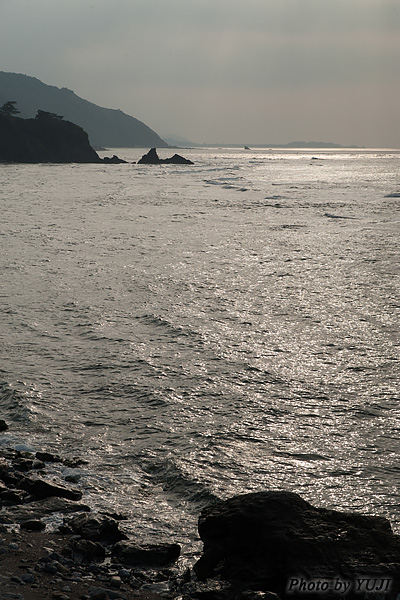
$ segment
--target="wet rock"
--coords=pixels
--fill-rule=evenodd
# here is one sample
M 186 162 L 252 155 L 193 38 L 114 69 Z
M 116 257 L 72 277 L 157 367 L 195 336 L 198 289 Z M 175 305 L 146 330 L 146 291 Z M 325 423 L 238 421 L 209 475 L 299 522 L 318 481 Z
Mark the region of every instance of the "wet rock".
M 53 563 L 57 570 L 61 575 L 66 575 L 69 573 L 69 569 L 63 564 L 57 560 L 55 560 L 54 563 Z
M 32 470 L 40 470 L 45 468 L 45 463 L 42 461 L 40 461 L 36 459 L 34 461 L 33 459 Z
M 35 576 L 31 573 L 23 573 L 20 577 L 23 583 L 27 584 L 31 584 L 35 583 Z
M 108 600 L 108 598 L 109 598 L 107 593 L 104 589 L 100 588 L 94 588 L 90 590 L 89 591 L 89 597 L 88 595 L 89 600 Z
M 110 580 L 110 584 L 111 588 L 118 589 L 121 587 L 122 583 L 121 577 L 117 576 L 112 576 Z
M 0 505 L 5 506 L 19 505 L 24 503 L 27 499 L 29 495 L 25 492 L 21 490 L 10 489 L 7 487 L 0 484 Z
M 15 485 L 20 489 L 22 489 L 39 499 L 42 499 L 54 496 L 57 497 L 77 501 L 82 498 L 82 492 L 78 490 L 74 490 L 61 486 L 53 484 L 43 480 L 24 476 L 21 476 Z
M 79 563 L 102 562 L 105 558 L 105 548 L 99 543 L 88 540 L 82 539 L 74 539 L 69 542 L 66 550 L 71 552 L 71 556 L 73 560 Z
M 78 483 L 81 477 L 81 475 L 79 474 L 70 474 L 66 476 L 64 478 L 66 482 L 74 483 Z
M 13 461 L 13 468 L 16 470 L 26 472 L 32 470 L 33 466 L 33 460 L 31 459 L 24 458 L 20 458 Z
M 89 595 L 87 596 L 88 600 L 108 600 L 108 596 L 107 593 L 104 589 L 100 588 L 96 588 L 89 590 Z
M 59 512 L 64 514 L 68 514 L 76 512 L 89 512 L 90 508 L 86 505 L 70 501 L 66 499 L 51 497 L 40 501 L 36 501 L 18 506 L 11 506 L 4 510 L 0 514 L 0 523 L 19 523 L 30 520 L 40 520 L 44 517 L 55 512 Z
M 53 563 L 46 563 L 43 568 L 43 571 L 46 573 L 54 575 L 59 573 L 56 565 Z
M 177 544 L 146 544 L 140 545 L 126 541 L 120 541 L 112 547 L 112 555 L 118 559 L 124 565 L 152 567 L 163 567 L 173 563 L 177 560 L 180 554 L 180 546 Z
M 74 458 L 69 458 L 63 459 L 63 464 L 68 467 L 71 468 L 75 468 L 82 465 L 88 464 L 88 461 L 78 457 L 72 457 Z
M 339 577 L 344 581 L 354 581 L 357 576 L 393 578 L 392 591 L 386 598 L 395 598 L 400 588 L 400 537 L 393 534 L 388 521 L 383 518 L 335 511 L 314 507 L 296 494 L 282 491 L 256 493 L 233 497 L 225 501 L 220 501 L 202 510 L 199 520 L 199 532 L 204 544 L 203 555 L 193 568 L 201 581 L 216 577 L 242 586 L 242 588 L 275 593 L 285 599 L 290 578 L 302 576 L 305 580 L 320 578 L 331 579 Z M 345 598 L 349 599 L 357 596 L 353 589 Z M 313 593 L 314 600 L 320 597 L 319 593 Z
M 104 600 L 123 599 L 127 597 L 120 592 L 115 590 L 93 586 L 88 589 L 90 600 Z
M 73 532 L 88 540 L 95 541 L 100 541 L 113 543 L 122 540 L 127 539 L 126 535 L 119 531 L 119 525 L 117 521 L 107 516 L 103 515 L 91 516 L 93 515 L 85 513 L 77 515 L 67 520 L 66 524 L 70 527 Z
M 8 426 L 6 422 L 2 419 L 0 419 L 0 432 L 8 430 Z
M 41 531 L 45 529 L 46 525 L 42 522 L 43 521 L 31 519 L 33 520 L 28 520 L 21 523 L 20 524 L 20 528 L 23 529 L 30 531 Z
M 15 460 L 10 465 L 7 459 L 0 457 L 0 480 L 9 488 L 15 488 L 27 492 L 38 499 L 41 499 L 53 496 L 64 498 L 76 501 L 81 499 L 82 495 L 80 491 L 67 488 L 63 486 L 56 485 L 38 478 L 25 475 L 22 471 L 30 470 L 33 466 L 33 460 L 25 458 L 19 458 Z
M 118 571 L 119 578 L 120 577 L 124 579 L 129 579 L 131 574 L 132 573 L 128 570 L 123 568 L 120 568 Z
M 171 591 L 170 586 L 168 582 L 158 582 L 154 583 L 150 583 L 144 584 L 140 587 L 140 591 L 148 593 L 156 594 L 160 596 L 170 596 Z
M 9 465 L 7 460 L 0 458 L 0 479 L 8 486 L 12 485 L 14 486 L 19 482 L 19 478 L 13 471 L 12 467 Z
M 118 521 L 123 520 L 127 520 L 128 518 L 128 517 L 119 513 L 111 513 L 103 511 L 101 511 L 100 514 L 103 514 L 109 517 Z
M 184 598 L 187 598 L 199 600 L 229 600 L 236 595 L 235 594 L 231 584 L 227 582 L 215 579 L 211 579 L 206 582 L 194 582 L 186 584 L 183 586 L 181 591 Z
M 36 452 L 35 457 L 39 460 L 45 462 L 63 462 L 62 458 L 57 455 L 47 452 L 43 452 L 40 451 Z

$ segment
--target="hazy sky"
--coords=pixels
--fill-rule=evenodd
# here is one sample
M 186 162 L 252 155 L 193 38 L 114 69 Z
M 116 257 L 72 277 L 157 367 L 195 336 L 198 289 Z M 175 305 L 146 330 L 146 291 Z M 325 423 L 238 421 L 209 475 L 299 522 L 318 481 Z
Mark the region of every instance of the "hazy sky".
M 161 135 L 176 134 L 197 142 L 275 143 L 303 140 L 323 141 L 379 147 L 400 147 L 400 0 L 0 0 L 0 69 L 34 76 L 48 84 L 69 88 L 82 97 L 102 106 L 120 109 L 143 121 Z

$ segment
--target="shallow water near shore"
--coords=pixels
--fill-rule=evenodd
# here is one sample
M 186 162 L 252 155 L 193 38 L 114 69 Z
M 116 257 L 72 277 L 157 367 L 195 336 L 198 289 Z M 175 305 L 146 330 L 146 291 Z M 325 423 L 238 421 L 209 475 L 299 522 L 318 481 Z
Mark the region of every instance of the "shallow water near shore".
M 0 165 L 2 223 L 0 227 L 2 275 L 0 349 L 0 408 L 11 429 L 0 435 L 0 444 L 84 457 L 90 464 L 71 471 L 55 464 L 50 476 L 77 475 L 86 502 L 100 509 L 121 512 L 131 517 L 125 526 L 138 537 L 172 539 L 188 549 L 196 549 L 196 523 L 201 507 L 217 497 L 268 489 L 292 490 L 315 505 L 387 516 L 396 532 L 400 531 L 399 407 L 398 266 L 400 179 L 400 154 L 393 151 L 294 151 L 197 149 L 178 152 L 196 163 L 192 166 L 156 165 Z M 111 152 L 135 162 L 146 150 L 118 149 Z M 161 150 L 162 159 L 174 152 Z

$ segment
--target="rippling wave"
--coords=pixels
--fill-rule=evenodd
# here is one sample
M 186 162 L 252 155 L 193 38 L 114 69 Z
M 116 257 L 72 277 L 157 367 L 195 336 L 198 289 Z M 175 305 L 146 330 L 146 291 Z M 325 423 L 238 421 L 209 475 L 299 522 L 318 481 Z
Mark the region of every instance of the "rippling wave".
M 201 507 L 219 497 L 267 488 L 294 490 L 317 505 L 385 515 L 399 528 L 399 408 L 398 277 L 397 154 L 327 152 L 312 156 L 309 152 L 188 150 L 194 165 L 189 168 L 150 168 L 140 165 L 46 165 L 0 166 L 4 187 L 2 203 L 2 299 L 0 409 L 11 427 L 0 436 L 0 444 L 52 450 L 60 454 L 81 455 L 90 462 L 79 471 L 83 493 L 99 508 L 125 511 L 132 518 L 128 525 L 142 536 L 175 536 L 179 530 L 188 546 L 196 541 L 196 520 Z M 133 149 L 117 153 L 130 161 L 138 160 Z

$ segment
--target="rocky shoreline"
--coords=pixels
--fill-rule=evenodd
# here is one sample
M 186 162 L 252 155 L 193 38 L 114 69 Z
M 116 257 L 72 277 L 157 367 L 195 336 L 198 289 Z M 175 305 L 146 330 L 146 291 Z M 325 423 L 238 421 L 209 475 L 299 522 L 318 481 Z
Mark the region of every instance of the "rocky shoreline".
M 0 598 L 20 598 L 25 600 L 66 599 L 99 600 L 110 598 L 151 598 L 160 594 L 164 597 L 172 598 L 178 596 L 177 589 L 183 575 L 179 569 L 173 566 L 180 554 L 180 546 L 176 544 L 138 544 L 130 540 L 118 527 L 124 516 L 116 514 L 93 513 L 88 505 L 81 502 L 82 494 L 78 489 L 46 480 L 46 468 L 52 463 L 59 462 L 69 467 L 76 467 L 86 462 L 77 458 L 65 459 L 47 452 L 32 453 L 3 447 L 0 451 Z M 55 531 L 46 532 L 45 518 L 53 514 L 62 514 L 63 524 Z
M 388 521 L 383 518 L 315 508 L 296 494 L 288 492 L 263 492 L 247 494 L 216 502 L 203 509 L 199 518 L 199 532 L 204 544 L 203 554 L 191 569 L 179 567 L 180 545 L 175 543 L 148 544 L 130 539 L 119 527 L 125 516 L 92 511 L 82 500 L 82 493 L 74 484 L 74 476 L 66 476 L 67 483 L 50 481 L 46 473 L 51 464 L 57 462 L 69 467 L 77 467 L 85 462 L 78 458 L 63 458 L 47 452 L 32 453 L 4 447 L 0 453 L 0 599 L 53 600 L 161 599 L 195 600 L 268 600 L 292 598 L 312 599 L 344 597 L 348 599 L 396 599 L 400 591 L 400 537 L 393 534 Z M 62 515 L 62 524 L 54 531 L 46 531 L 46 518 L 53 514 Z M 8 427 L 0 419 L 0 430 Z

